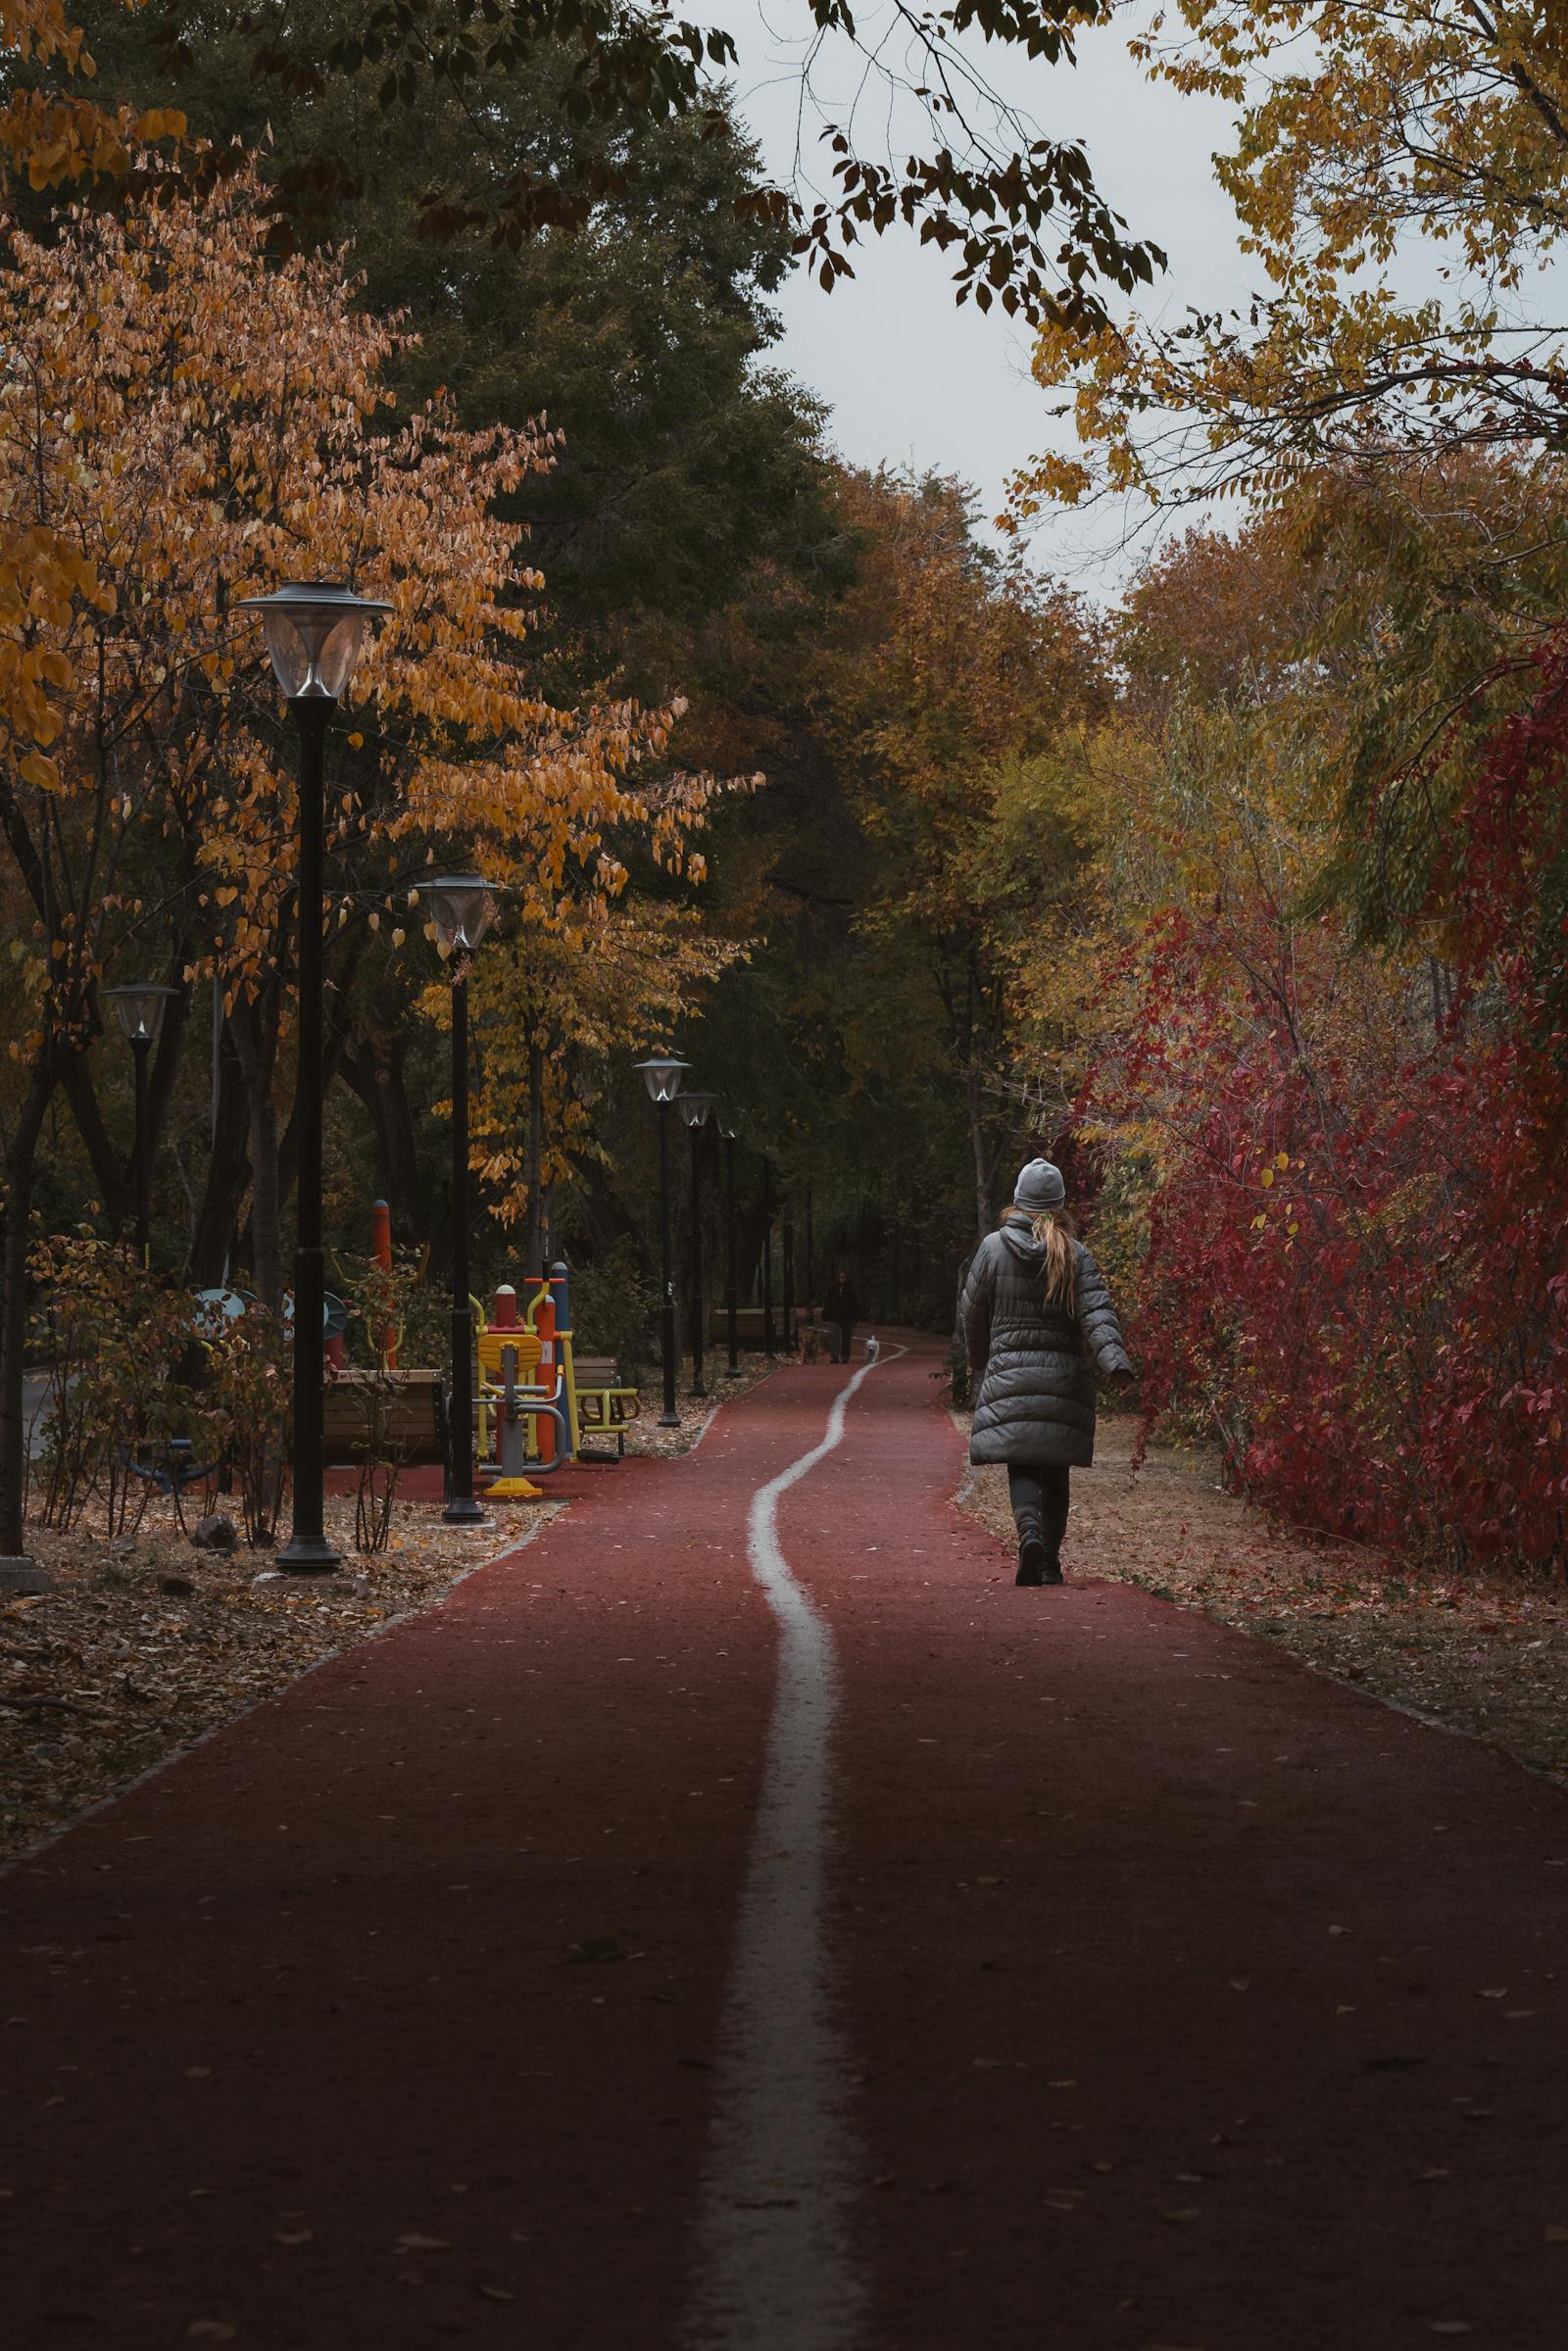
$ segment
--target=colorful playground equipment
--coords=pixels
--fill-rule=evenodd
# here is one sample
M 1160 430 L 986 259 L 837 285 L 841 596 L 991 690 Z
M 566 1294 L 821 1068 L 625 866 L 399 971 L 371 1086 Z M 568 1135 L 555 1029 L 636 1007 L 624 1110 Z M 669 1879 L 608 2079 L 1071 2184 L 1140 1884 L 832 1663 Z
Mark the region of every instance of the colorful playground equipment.
M 542 1490 L 525 1475 L 531 1441 L 541 1418 L 545 1418 L 552 1441 L 560 1408 L 540 1336 L 520 1323 L 514 1286 L 504 1284 L 496 1294 L 494 1323 L 487 1323 L 481 1303 L 474 1299 L 478 1379 L 476 1393 L 481 1476 L 488 1478 L 487 1498 L 537 1498 Z M 484 1457 L 492 1451 L 493 1423 L 494 1472 L 487 1467 Z
M 487 1479 L 486 1498 L 537 1498 L 543 1490 L 532 1480 L 552 1474 L 572 1461 L 614 1459 L 624 1449 L 623 1428 L 641 1411 L 638 1390 L 617 1381 L 614 1363 L 606 1358 L 577 1359 L 571 1323 L 568 1268 L 558 1262 L 547 1276 L 528 1277 L 529 1298 L 519 1316 L 516 1289 L 507 1284 L 497 1290 L 491 1318 L 475 1298 L 479 1475 Z M 586 1451 L 581 1442 L 584 1429 L 617 1432 L 616 1456 Z
M 538 1499 L 545 1491 L 539 1482 L 572 1462 L 612 1462 L 624 1453 L 624 1430 L 641 1412 L 640 1392 L 620 1379 L 612 1358 L 578 1356 L 572 1328 L 568 1267 L 557 1262 L 547 1275 L 527 1277 L 525 1305 L 511 1283 L 498 1288 L 488 1313 L 479 1299 L 471 1299 L 475 1336 L 475 1431 L 478 1474 L 488 1499 Z M 378 1335 L 379 1370 L 355 1369 L 342 1361 L 348 1308 L 330 1294 L 323 1302 L 323 1347 L 335 1366 L 323 1396 L 323 1445 L 328 1464 L 353 1464 L 364 1455 L 366 1413 L 361 1391 L 368 1382 L 394 1382 L 390 1394 L 377 1392 L 386 1436 L 407 1466 L 445 1460 L 448 1474 L 460 1432 L 448 1425 L 446 1374 L 398 1366 L 400 1332 L 390 1327 Z M 199 1319 L 214 1336 L 253 1302 L 240 1289 L 220 1288 L 199 1294 Z M 383 1267 L 391 1264 L 391 1238 L 385 1202 L 372 1203 L 372 1255 Z M 140 1474 L 193 1479 L 208 1473 L 163 1459 Z M 583 1439 L 613 1433 L 615 1452 L 589 1449 Z

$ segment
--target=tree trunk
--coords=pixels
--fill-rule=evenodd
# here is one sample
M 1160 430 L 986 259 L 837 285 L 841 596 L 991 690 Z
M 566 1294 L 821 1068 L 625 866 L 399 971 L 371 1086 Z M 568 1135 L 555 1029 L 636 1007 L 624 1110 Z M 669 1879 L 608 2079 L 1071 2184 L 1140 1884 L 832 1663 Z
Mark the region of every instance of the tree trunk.
M 395 1040 L 386 1046 L 367 1037 L 360 1052 L 342 1051 L 336 1070 L 368 1114 L 374 1138 L 378 1184 L 389 1206 L 394 1238 L 400 1246 L 413 1247 L 424 1238 L 426 1223 L 414 1122 L 403 1078 L 407 1040 Z
M 543 1130 L 543 1050 L 536 1035 L 531 1035 L 528 1050 L 528 1093 L 525 1178 L 527 1197 L 524 1249 L 524 1268 L 529 1274 L 543 1270 L 547 1217 L 542 1183 Z
M 28 1265 L 32 1189 L 37 1146 L 56 1078 L 52 1062 L 40 1059 L 31 1072 L 27 1093 L 6 1153 L 7 1192 L 3 1284 L 0 1288 L 0 1556 L 19 1557 L 24 1554 L 24 1516 L 26 1476 L 26 1434 L 24 1410 L 24 1384 L 29 1302 Z
M 220 1057 L 217 1114 L 205 1188 L 197 1209 L 186 1274 L 193 1289 L 220 1286 L 228 1270 L 235 1226 L 252 1174 L 247 1143 L 250 1129 L 250 1113 L 244 1075 L 226 1021 Z
M 272 1088 L 277 1034 L 275 1021 L 264 1021 L 258 1003 L 242 1000 L 236 1003 L 229 1024 L 244 1078 L 250 1124 L 252 1177 L 251 1232 L 255 1287 L 264 1303 L 274 1313 L 280 1308 L 283 1291 L 278 1125 Z
M 965 1093 L 970 1131 L 975 1191 L 977 1240 L 984 1240 L 992 1226 L 992 1155 L 985 1136 L 979 1069 L 972 1064 L 965 1072 Z
M 738 1298 L 740 1303 L 749 1303 L 760 1297 L 760 1276 L 764 1240 L 769 1227 L 760 1205 L 739 1208 L 737 1214 L 738 1253 Z

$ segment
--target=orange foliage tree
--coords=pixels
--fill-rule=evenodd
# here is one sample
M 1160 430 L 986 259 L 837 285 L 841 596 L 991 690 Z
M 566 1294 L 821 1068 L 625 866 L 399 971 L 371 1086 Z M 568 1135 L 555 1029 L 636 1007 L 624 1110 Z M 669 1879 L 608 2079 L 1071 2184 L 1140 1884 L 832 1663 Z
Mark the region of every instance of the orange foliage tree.
M 464 433 L 441 402 L 399 422 L 383 378 L 397 330 L 359 314 L 342 257 L 296 258 L 269 268 L 257 182 L 243 175 L 203 198 L 144 204 L 125 218 L 74 212 L 49 246 L 17 234 L 3 294 L 0 476 L 7 514 L 51 537 L 74 571 L 70 597 L 34 593 L 0 620 L 0 662 L 33 681 L 30 700 L 1 700 L 0 812 L 12 879 L 31 920 L 14 952 L 20 1008 L 10 1046 L 24 1103 L 8 1136 L 8 1256 L 1 1356 L 10 1386 L 19 1387 L 32 1161 L 44 1108 L 63 1085 L 108 1198 L 119 1168 L 92 1085 L 99 981 L 158 959 L 179 992 L 155 1069 L 154 1103 L 168 1094 L 190 987 L 206 977 L 220 985 L 248 1084 L 259 1274 L 277 1291 L 279 1169 L 289 1152 L 273 1122 L 274 1080 L 286 1073 L 295 769 L 254 627 L 234 616 L 236 599 L 285 576 L 348 577 L 394 608 L 344 710 L 329 792 L 329 981 L 341 1005 L 370 942 L 404 945 L 412 884 L 441 854 L 476 857 L 532 903 L 617 884 L 615 842 L 672 862 L 704 788 L 659 775 L 673 715 L 618 700 L 560 710 L 536 689 L 530 655 L 538 578 L 495 505 L 551 459 L 544 428 Z M 20 1418 L 7 1421 L 4 1550 L 20 1545 Z
M 1105 695 L 1095 628 L 1075 597 L 1018 564 L 1000 564 L 971 536 L 969 500 L 956 483 L 850 475 L 842 493 L 847 521 L 861 537 L 861 568 L 823 669 L 827 729 L 873 858 L 874 879 L 858 927 L 907 999 L 922 1005 L 965 1097 L 977 1231 L 983 1234 L 994 1215 L 995 1154 L 1027 1119 L 1016 1063 L 1019 977 L 1054 905 L 1071 897 L 1085 843 L 1071 786 L 1077 731 Z

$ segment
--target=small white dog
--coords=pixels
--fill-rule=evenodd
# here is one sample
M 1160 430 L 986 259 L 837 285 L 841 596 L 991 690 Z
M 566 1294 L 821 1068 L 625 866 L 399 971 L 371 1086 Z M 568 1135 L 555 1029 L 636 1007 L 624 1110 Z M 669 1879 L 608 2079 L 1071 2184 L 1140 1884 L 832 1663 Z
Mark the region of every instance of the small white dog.
M 880 1351 L 879 1343 L 876 1336 L 872 1335 L 867 1337 L 864 1343 L 864 1350 L 867 1361 L 874 1364 L 878 1360 Z

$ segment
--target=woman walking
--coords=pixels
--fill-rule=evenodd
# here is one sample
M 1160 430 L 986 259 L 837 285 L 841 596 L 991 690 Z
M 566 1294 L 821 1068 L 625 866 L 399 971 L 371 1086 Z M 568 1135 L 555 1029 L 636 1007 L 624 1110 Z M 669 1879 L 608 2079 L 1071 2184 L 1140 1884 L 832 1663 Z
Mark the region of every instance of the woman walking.
M 1038 1157 L 1023 1168 L 998 1231 L 987 1236 L 971 1263 L 960 1309 L 971 1371 L 979 1381 L 969 1453 L 973 1464 L 1005 1463 L 1018 1539 L 1018 1586 L 1061 1583 L 1059 1550 L 1068 1518 L 1070 1469 L 1092 1464 L 1096 1422 L 1094 1371 L 1121 1386 L 1134 1376 L 1104 1280 L 1089 1249 L 1076 1237 L 1059 1169 Z
M 835 1272 L 829 1284 L 823 1309 L 823 1316 L 832 1330 L 831 1358 L 834 1363 L 850 1361 L 853 1327 L 858 1318 L 858 1302 L 846 1271 L 841 1265 Z

